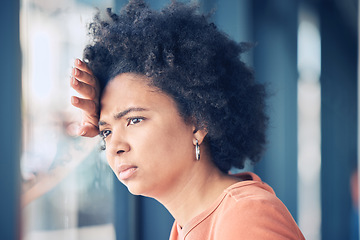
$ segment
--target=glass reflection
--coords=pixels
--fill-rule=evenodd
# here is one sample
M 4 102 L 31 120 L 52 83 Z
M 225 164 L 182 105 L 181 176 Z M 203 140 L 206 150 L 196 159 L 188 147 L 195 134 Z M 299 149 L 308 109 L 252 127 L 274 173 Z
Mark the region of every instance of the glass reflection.
M 72 0 L 56 1 L 34 0 L 23 0 L 21 10 L 21 43 L 23 55 L 23 121 L 24 127 L 21 169 L 23 180 L 22 198 L 23 216 L 23 239 L 29 240 L 52 239 L 115 239 L 113 224 L 113 213 L 112 174 L 99 148 L 98 139 L 81 139 L 75 136 L 76 123 L 79 122 L 79 113 L 70 106 L 70 96 L 75 94 L 71 92 L 69 85 L 69 76 L 74 56 L 81 57 L 83 48 L 86 43 L 86 25 L 96 10 L 93 6 L 109 6 L 113 5 L 112 1 L 76 1 Z

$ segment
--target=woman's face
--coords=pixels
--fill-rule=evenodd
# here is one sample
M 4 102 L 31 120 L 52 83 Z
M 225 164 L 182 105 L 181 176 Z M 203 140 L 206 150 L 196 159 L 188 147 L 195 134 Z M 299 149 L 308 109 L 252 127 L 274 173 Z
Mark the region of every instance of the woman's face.
M 101 109 L 99 126 L 106 143 L 106 156 L 110 166 L 120 181 L 127 186 L 130 192 L 134 194 L 148 196 L 157 198 L 178 186 L 189 177 L 189 171 L 193 166 L 195 159 L 193 125 L 187 124 L 179 114 L 175 103 L 172 98 L 153 87 L 148 87 L 149 80 L 145 76 L 128 73 L 119 75 L 109 82 L 104 91 L 101 101 Z

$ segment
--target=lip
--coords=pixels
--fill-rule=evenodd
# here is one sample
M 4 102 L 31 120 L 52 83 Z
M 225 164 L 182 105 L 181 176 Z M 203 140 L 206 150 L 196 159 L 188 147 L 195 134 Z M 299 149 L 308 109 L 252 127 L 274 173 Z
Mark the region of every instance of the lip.
M 126 180 L 130 178 L 135 173 L 137 169 L 137 167 L 133 165 L 122 165 L 118 167 L 118 178 L 121 180 Z

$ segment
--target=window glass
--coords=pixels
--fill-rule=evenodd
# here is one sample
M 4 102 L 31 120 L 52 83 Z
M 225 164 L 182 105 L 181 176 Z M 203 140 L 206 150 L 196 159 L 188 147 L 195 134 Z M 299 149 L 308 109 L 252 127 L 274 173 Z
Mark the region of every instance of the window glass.
M 75 133 L 78 123 L 81 118 L 80 112 L 70 105 L 70 95 L 77 95 L 69 86 L 71 68 L 76 57 L 81 57 L 83 48 L 88 41 L 86 27 L 96 10 L 95 6 L 104 8 L 113 5 L 112 1 L 79 1 L 69 0 L 57 1 L 35 0 L 23 0 L 21 4 L 21 44 L 23 56 L 23 149 L 21 162 L 22 186 L 23 239 L 29 240 L 52 239 L 115 239 L 113 220 L 113 195 L 112 186 L 113 176 L 99 147 L 99 139 L 86 139 L 77 137 Z

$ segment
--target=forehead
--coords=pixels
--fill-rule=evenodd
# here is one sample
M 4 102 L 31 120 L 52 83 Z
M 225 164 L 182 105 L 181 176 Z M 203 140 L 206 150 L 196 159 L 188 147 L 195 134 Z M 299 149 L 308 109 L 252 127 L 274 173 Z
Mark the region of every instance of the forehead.
M 122 93 L 122 95 L 134 94 L 135 93 L 143 91 L 144 92 L 149 92 L 147 91 L 153 92 L 158 90 L 154 87 L 149 86 L 150 82 L 151 82 L 151 78 L 146 77 L 146 76 L 133 73 L 123 73 L 118 75 L 108 82 L 108 83 L 104 89 L 102 96 L 101 101 L 103 101 L 110 97 L 114 95 L 120 95 L 116 93 Z
M 101 98 L 100 107 L 100 112 L 102 116 L 109 114 L 113 114 L 120 111 L 123 111 L 128 108 L 133 107 L 150 109 L 169 108 L 175 106 L 173 99 L 155 87 L 151 86 L 150 87 L 151 79 L 145 76 L 132 73 L 122 73 L 110 81 L 105 88 Z

